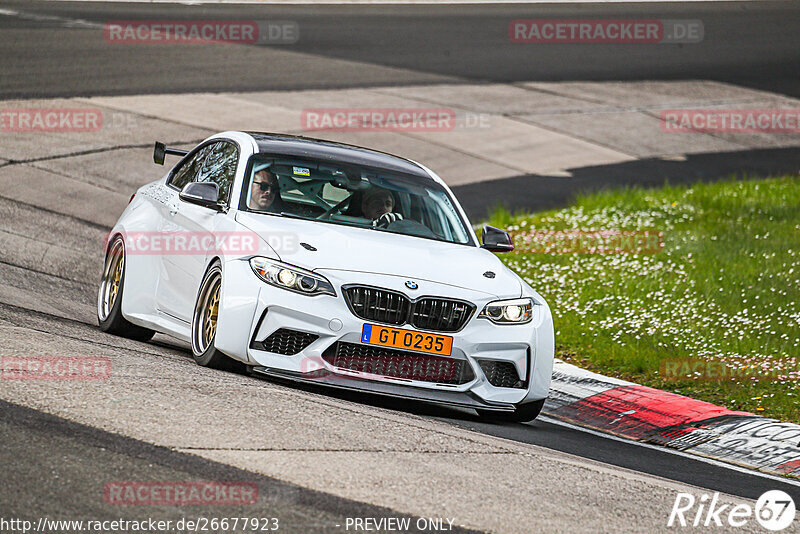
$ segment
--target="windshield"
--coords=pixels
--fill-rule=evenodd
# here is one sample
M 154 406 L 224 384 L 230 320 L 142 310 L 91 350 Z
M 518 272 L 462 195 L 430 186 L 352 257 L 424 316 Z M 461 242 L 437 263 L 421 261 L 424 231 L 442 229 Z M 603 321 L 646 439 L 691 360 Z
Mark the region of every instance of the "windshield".
M 462 244 L 472 244 L 469 233 L 445 189 L 433 181 L 386 171 L 381 169 L 350 164 L 279 156 L 256 155 L 251 160 L 240 203 L 240 209 L 268 214 L 309 219 L 329 223 L 359 227 Z

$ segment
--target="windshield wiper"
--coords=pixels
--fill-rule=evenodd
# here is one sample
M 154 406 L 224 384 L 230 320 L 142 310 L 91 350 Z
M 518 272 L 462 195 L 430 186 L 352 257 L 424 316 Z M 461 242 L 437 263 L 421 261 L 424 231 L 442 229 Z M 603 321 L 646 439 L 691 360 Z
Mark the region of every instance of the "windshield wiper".
M 436 241 L 448 243 L 453 243 L 450 241 L 445 238 L 436 235 L 432 236 L 417 234 L 410 232 L 401 232 L 394 230 L 377 226 L 370 226 L 369 228 L 379 231 L 396 235 L 403 235 L 407 236 L 433 240 Z

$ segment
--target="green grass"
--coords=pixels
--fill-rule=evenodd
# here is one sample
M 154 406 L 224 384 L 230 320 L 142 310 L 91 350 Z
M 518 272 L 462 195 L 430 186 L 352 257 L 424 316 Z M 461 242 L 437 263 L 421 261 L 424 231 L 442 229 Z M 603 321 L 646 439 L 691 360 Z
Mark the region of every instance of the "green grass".
M 555 320 L 557 357 L 604 374 L 698 398 L 734 409 L 800 423 L 800 180 L 795 175 L 771 179 L 717 182 L 686 187 L 666 187 L 656 190 L 622 189 L 581 197 L 568 209 L 532 214 L 513 214 L 497 209 L 488 224 L 512 230 L 518 243 L 529 230 L 650 230 L 663 232 L 664 249 L 653 254 L 510 253 L 499 256 L 548 300 Z M 676 358 L 714 362 L 741 374 L 738 378 L 712 380 L 686 372 L 674 379 L 663 374 L 661 365 Z

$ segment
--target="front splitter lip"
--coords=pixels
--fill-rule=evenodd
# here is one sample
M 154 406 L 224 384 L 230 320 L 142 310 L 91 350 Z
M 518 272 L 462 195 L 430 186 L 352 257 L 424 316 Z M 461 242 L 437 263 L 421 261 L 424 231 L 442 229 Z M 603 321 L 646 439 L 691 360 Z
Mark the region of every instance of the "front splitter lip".
M 311 373 L 300 373 L 261 366 L 251 367 L 252 372 L 266 377 L 289 380 L 302 383 L 318 385 L 346 390 L 421 401 L 444 405 L 506 413 L 515 412 L 515 405 L 507 403 L 487 403 L 475 395 L 469 392 L 448 391 L 425 389 L 348 377 L 330 372 L 326 370 L 318 370 Z

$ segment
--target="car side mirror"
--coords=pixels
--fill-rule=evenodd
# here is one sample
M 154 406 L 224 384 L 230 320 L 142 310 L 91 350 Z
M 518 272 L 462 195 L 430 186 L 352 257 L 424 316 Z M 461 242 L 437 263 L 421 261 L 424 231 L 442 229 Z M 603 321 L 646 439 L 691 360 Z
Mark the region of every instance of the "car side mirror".
M 482 248 L 486 249 L 492 252 L 510 252 L 514 250 L 514 245 L 511 236 L 505 231 L 491 226 L 485 225 L 482 231 Z
M 184 186 L 179 195 L 180 200 L 220 211 L 224 211 L 224 207 L 219 202 L 219 189 L 217 184 L 213 182 L 190 182 Z

